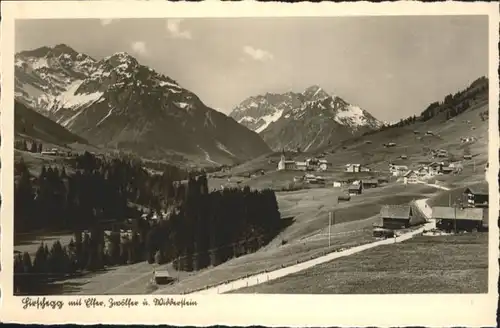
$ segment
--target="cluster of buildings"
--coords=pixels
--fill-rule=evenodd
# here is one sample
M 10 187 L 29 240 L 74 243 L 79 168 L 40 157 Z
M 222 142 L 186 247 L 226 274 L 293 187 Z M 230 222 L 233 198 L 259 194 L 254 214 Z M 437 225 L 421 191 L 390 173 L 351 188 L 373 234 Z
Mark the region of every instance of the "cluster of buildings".
M 426 179 L 437 175 L 450 174 L 454 173 L 456 174 L 461 172 L 463 168 L 462 162 L 455 162 L 447 164 L 444 162 L 432 162 L 428 164 L 424 164 L 414 169 L 410 169 L 405 165 L 399 165 L 389 164 L 389 170 L 392 176 L 398 177 L 402 177 L 405 183 L 417 183 L 419 179 Z
M 489 197 L 488 190 L 488 184 L 484 183 L 471 187 L 465 188 L 459 201 L 458 204 L 447 206 L 436 206 L 432 208 L 432 218 L 436 223 L 436 229 L 449 232 L 456 231 L 486 231 L 488 228 L 488 201 Z M 426 217 L 411 205 L 383 205 L 380 210 L 381 224 L 374 226 L 374 236 L 387 236 L 388 231 L 406 228 L 413 226 L 422 224 L 426 222 Z
M 278 171 L 288 170 L 309 171 L 326 171 L 330 165 L 326 159 L 309 158 L 304 161 L 299 161 L 287 160 L 285 156 L 284 152 L 283 152 L 280 160 L 277 167 Z
M 361 164 L 352 164 L 348 163 L 350 164 L 346 164 L 344 168 L 344 171 L 350 173 L 365 172 L 369 172 L 372 170 L 369 168 Z

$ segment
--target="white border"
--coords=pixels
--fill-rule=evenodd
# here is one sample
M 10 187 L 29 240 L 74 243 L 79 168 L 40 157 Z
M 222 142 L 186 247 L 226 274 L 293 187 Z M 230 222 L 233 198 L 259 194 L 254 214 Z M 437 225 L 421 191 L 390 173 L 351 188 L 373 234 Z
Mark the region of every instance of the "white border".
M 194 307 L 149 307 L 102 309 L 70 308 L 66 306 L 61 310 L 22 310 L 21 297 L 12 296 L 12 267 L 13 150 L 14 20 L 40 18 L 135 18 L 192 17 L 254 17 L 398 15 L 489 15 L 490 40 L 489 69 L 490 101 L 489 128 L 490 198 L 498 197 L 498 184 L 497 175 L 499 163 L 498 98 L 498 47 L 499 13 L 497 3 L 461 3 L 457 2 L 431 3 L 408 2 L 388 3 L 300 3 L 214 2 L 191 3 L 100 1 L 2 1 L 1 44 L 2 58 L 1 131 L 2 135 L 1 154 L 1 178 L 2 196 L 1 221 L 2 226 L 1 249 L 2 270 L 0 277 L 2 287 L 0 317 L 2 322 L 35 323 L 75 323 L 86 324 L 99 323 L 196 325 L 226 324 L 231 325 L 300 326 L 465 326 L 469 327 L 494 326 L 496 321 L 499 234 L 497 224 L 499 210 L 497 202 L 490 202 L 489 272 L 489 293 L 481 295 L 307 295 L 227 295 L 190 297 L 200 305 Z M 58 296 L 49 298 L 55 300 L 75 299 L 75 296 Z M 146 298 L 151 302 L 152 296 L 141 295 L 132 298 L 141 301 Z M 106 301 L 110 296 L 95 296 Z M 183 297 L 173 296 L 177 301 Z

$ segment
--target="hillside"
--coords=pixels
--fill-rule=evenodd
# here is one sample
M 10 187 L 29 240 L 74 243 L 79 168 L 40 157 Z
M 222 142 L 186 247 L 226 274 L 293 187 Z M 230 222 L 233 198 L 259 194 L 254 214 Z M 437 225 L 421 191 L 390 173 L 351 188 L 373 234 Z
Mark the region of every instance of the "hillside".
M 52 144 L 61 145 L 65 145 L 75 143 L 87 144 L 87 141 L 83 138 L 78 136 L 56 123 L 21 103 L 17 101 L 15 101 L 14 113 L 15 133 L 17 137 L 24 138 L 29 138 Z
M 325 146 L 313 151 L 299 153 L 287 152 L 287 158 L 300 161 L 308 157 L 317 156 L 323 157 L 331 163 L 332 170 L 342 172 L 344 165 L 350 163 L 359 163 L 367 166 L 374 170 L 387 170 L 389 163 L 407 165 L 411 167 L 417 166 L 420 162 L 433 161 L 431 150 L 436 149 L 446 149 L 451 156 L 445 160 L 462 160 L 465 168 L 471 173 L 476 173 L 467 177 L 461 176 L 453 177 L 458 182 L 476 182 L 484 178 L 484 167 L 488 159 L 488 123 L 487 119 L 488 105 L 488 89 L 484 87 L 485 79 L 481 79 L 482 87 L 477 88 L 480 84 L 472 83 L 477 92 L 462 92 L 462 101 L 457 104 L 468 102 L 468 107 L 453 117 L 447 116 L 445 108 L 441 111 L 436 110 L 436 115 L 425 121 L 418 116 L 406 119 L 390 127 L 384 127 L 379 130 L 345 140 L 338 145 Z M 248 162 L 233 168 L 230 173 L 237 175 L 244 175 L 262 169 L 266 171 L 274 171 L 280 156 L 280 151 L 276 153 L 258 157 Z M 461 141 L 461 137 L 474 137 L 473 141 L 465 143 Z M 471 160 L 463 160 L 463 154 L 468 152 L 473 156 Z M 388 148 L 383 145 L 393 141 L 396 146 Z M 401 159 L 400 155 L 406 155 L 407 159 Z M 425 135 L 430 131 L 434 135 Z
M 167 157 L 174 153 L 189 159 L 201 165 L 231 164 L 249 159 L 268 152 L 269 148 L 259 136 L 223 114 L 208 107 L 193 93 L 182 87 L 171 78 L 142 65 L 133 57 L 126 53 L 117 53 L 98 61 L 65 45 L 59 45 L 52 48 L 46 47 L 17 53 L 15 63 L 16 99 L 29 104 L 43 115 L 52 119 L 72 132 L 85 138 L 95 145 L 116 149 L 129 150 L 141 156 L 154 159 Z
M 290 92 L 283 94 L 273 94 L 269 93 L 249 98 L 245 100 L 232 111 L 230 115 L 241 124 L 259 133 L 269 146 L 276 151 L 283 149 L 312 151 L 326 145 L 336 144 L 341 141 L 378 128 L 383 124 L 369 113 L 355 105 L 350 104 L 338 96 L 332 95 L 323 90 L 320 86 L 315 85 L 308 88 L 301 93 Z

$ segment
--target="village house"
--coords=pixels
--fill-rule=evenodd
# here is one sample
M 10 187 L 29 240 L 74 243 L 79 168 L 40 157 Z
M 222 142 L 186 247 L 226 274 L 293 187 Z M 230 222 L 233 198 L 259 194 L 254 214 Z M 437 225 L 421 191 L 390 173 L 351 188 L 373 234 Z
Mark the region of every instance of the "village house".
M 296 169 L 296 165 L 295 161 L 287 160 L 286 159 L 284 152 L 282 152 L 281 158 L 278 164 L 278 171 L 287 170 L 292 170 Z
M 405 228 L 416 225 L 425 223 L 425 219 L 421 216 L 415 215 L 414 211 L 410 205 L 382 205 L 380 212 L 380 216 L 382 219 L 382 224 L 383 228 L 390 229 L 400 229 Z
M 342 187 L 344 185 L 343 182 L 339 181 L 334 181 L 333 183 L 333 187 L 336 188 Z
M 444 167 L 444 163 L 440 162 L 433 162 L 427 167 L 429 168 L 429 172 L 431 176 L 436 175 L 438 175 L 442 170 L 443 165 Z
M 432 216 L 436 221 L 436 226 L 438 229 L 450 232 L 453 231 L 478 231 L 485 230 L 488 225 L 488 213 L 487 209 L 481 208 L 471 208 L 449 207 L 443 207 L 437 206 L 433 207 Z
M 363 180 L 362 183 L 364 189 L 370 188 L 374 188 L 378 187 L 378 180 L 372 179 L 368 179 L 370 180 Z
M 360 172 L 361 164 L 346 164 L 345 167 L 345 171 L 351 173 Z
M 426 166 L 420 166 L 416 171 L 419 178 L 425 178 L 429 176 L 430 176 L 430 172 L 428 167 Z
M 390 165 L 389 169 L 391 174 L 394 176 L 401 176 L 408 171 L 408 167 L 405 165 L 398 165 L 390 164 Z
M 488 183 L 481 184 L 469 187 L 464 190 L 464 197 L 468 206 L 473 207 L 488 207 L 489 197 Z
M 320 159 L 319 162 L 319 170 L 324 171 L 326 171 L 328 168 L 328 164 L 329 164 L 327 160 L 323 159 Z
M 309 171 L 313 171 L 318 169 L 320 165 L 320 161 L 318 159 L 314 158 L 308 158 L 307 160 L 306 158 L 306 162 L 307 170 Z
M 441 172 L 444 174 L 450 174 L 455 171 L 454 170 L 452 167 L 447 166 L 443 166 Z
M 417 172 L 413 170 L 409 170 L 404 176 L 404 183 L 407 184 L 413 184 L 418 183 L 418 176 Z
M 349 186 L 348 191 L 349 195 L 357 195 L 362 194 L 363 187 L 361 183 L 354 183 Z
M 369 172 L 372 170 L 370 168 L 362 166 L 360 169 L 360 172 Z
M 307 169 L 307 163 L 304 161 L 300 161 L 295 162 L 296 169 L 300 171 L 306 171 Z

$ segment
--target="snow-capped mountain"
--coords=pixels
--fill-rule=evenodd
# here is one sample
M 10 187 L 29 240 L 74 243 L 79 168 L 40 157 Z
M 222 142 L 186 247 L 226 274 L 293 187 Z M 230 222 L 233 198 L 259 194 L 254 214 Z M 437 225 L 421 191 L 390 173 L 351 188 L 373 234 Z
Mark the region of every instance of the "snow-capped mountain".
M 376 119 L 371 114 L 357 106 L 348 103 L 338 96 L 328 94 L 324 89 L 317 85 L 313 85 L 300 93 L 290 92 L 282 94 L 267 94 L 248 98 L 236 107 L 230 114 L 237 122 L 260 134 L 270 147 L 275 150 L 286 149 L 300 149 L 304 151 L 310 151 L 334 142 L 340 141 L 367 131 L 380 128 L 383 123 Z
M 249 130 L 223 114 L 205 106 L 195 94 L 180 86 L 176 81 L 141 64 L 133 57 L 123 51 L 99 60 L 77 52 L 66 45 L 59 45 L 52 48 L 46 47 L 18 53 L 15 58 L 16 99 L 31 107 L 94 144 L 132 150 L 145 157 L 160 157 L 172 151 L 183 155 L 201 157 L 205 163 L 219 163 L 224 164 L 260 155 L 270 150 L 264 142 L 255 132 Z

